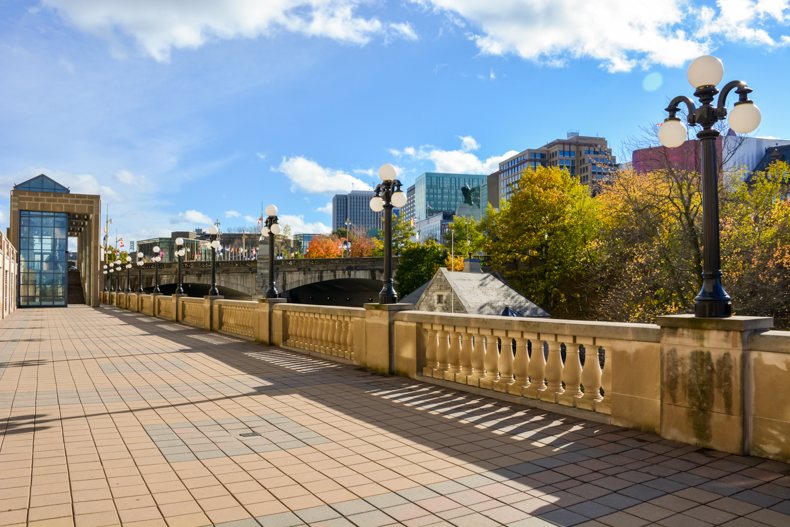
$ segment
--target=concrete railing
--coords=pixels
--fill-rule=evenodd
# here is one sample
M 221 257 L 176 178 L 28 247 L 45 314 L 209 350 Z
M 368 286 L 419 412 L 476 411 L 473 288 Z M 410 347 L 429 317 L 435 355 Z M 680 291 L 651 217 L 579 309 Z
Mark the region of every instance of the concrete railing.
M 689 316 L 660 317 L 657 325 L 576 321 L 418 312 L 406 304 L 366 304 L 364 309 L 290 304 L 280 300 L 241 301 L 142 294 L 102 293 L 105 302 L 206 330 L 212 330 L 353 364 L 384 373 L 394 373 L 567 414 L 657 433 L 662 437 L 732 453 L 753 454 L 790 462 L 790 390 L 786 381 L 790 365 L 790 332 L 770 331 L 772 319 L 736 316 L 726 319 L 700 319 Z
M 278 324 L 281 325 L 282 343 L 283 347 L 313 352 L 344 360 L 359 365 L 364 355 L 365 317 L 365 309 L 328 306 L 318 306 L 291 304 L 280 304 L 275 307 Z
M 214 303 L 216 314 L 214 319 L 215 323 L 214 329 L 220 332 L 245 338 L 254 339 L 259 338 L 259 329 L 258 302 L 247 301 L 217 300 Z
M 570 407 L 611 417 L 611 422 L 625 426 L 657 431 L 660 423 L 660 390 L 655 380 L 660 377 L 660 328 L 656 325 L 517 318 L 509 317 L 443 314 L 409 311 L 396 315 L 395 334 L 399 350 L 404 356 L 415 353 L 418 375 L 558 406 Z

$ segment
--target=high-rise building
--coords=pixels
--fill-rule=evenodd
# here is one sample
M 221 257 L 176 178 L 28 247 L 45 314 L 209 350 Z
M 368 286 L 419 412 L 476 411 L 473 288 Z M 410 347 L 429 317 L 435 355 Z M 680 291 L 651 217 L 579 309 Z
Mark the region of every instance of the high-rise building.
M 414 185 L 414 202 L 413 215 L 405 218 L 420 221 L 442 212 L 447 212 L 459 215 L 479 218 L 484 210 L 488 199 L 486 194 L 487 184 L 487 175 L 471 174 L 429 173 L 418 175 Z M 407 201 L 409 191 L 407 189 Z
M 509 200 L 517 183 L 525 169 L 534 169 L 540 166 L 565 168 L 583 184 L 590 185 L 604 180 L 616 170 L 617 164 L 605 138 L 588 136 L 581 136 L 575 132 L 568 132 L 566 139 L 556 139 L 536 149 L 527 149 L 499 163 L 499 170 L 491 175 L 491 180 L 498 182 L 498 196 L 495 204 L 493 195 L 489 196 L 493 205 L 498 206 L 499 199 Z M 489 188 L 494 186 L 489 183 Z
M 332 202 L 332 227 L 335 232 L 338 229 L 354 229 L 358 230 L 362 229 L 368 233 L 374 233 L 381 229 L 383 212 L 374 212 L 370 207 L 370 200 L 374 195 L 374 191 L 352 191 L 348 194 L 338 194 L 333 197 Z

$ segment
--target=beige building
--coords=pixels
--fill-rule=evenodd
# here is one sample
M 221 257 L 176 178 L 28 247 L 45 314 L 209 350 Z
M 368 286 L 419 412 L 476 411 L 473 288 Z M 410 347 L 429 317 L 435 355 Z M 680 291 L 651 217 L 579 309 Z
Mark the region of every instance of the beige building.
M 616 160 L 605 138 L 580 135 L 574 132 L 568 132 L 566 139 L 556 139 L 536 149 L 527 149 L 499 163 L 499 170 L 489 176 L 489 201 L 497 208 L 501 199 L 509 200 L 515 186 L 524 170 L 541 166 L 565 168 L 571 175 L 577 177 L 584 185 L 593 185 L 606 179 L 616 168 Z
M 0 233 L 0 318 L 4 319 L 16 309 L 16 303 L 17 271 L 18 267 L 17 260 L 17 253 L 16 249 L 5 236 Z
M 8 237 L 18 252 L 18 285 L 16 298 L 18 307 L 68 306 L 70 296 L 93 306 L 99 306 L 100 262 L 100 199 L 99 195 L 72 194 L 68 188 L 42 174 L 13 187 L 10 200 L 10 222 Z M 68 251 L 68 237 L 77 238 L 77 256 L 76 269 L 69 272 Z

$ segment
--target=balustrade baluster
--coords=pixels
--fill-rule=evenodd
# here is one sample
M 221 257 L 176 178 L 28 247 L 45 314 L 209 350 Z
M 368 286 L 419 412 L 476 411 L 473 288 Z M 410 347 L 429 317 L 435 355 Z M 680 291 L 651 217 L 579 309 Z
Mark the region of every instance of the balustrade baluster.
M 508 392 L 508 388 L 515 383 L 513 374 L 514 366 L 514 359 L 513 338 L 507 334 L 500 337 L 501 347 L 498 359 L 497 367 L 499 371 L 500 377 L 493 387 L 495 391 Z
M 330 317 L 329 315 L 319 314 L 319 350 L 321 353 L 330 354 L 332 353 L 328 344 L 329 340 L 329 333 Z
M 498 361 L 499 357 L 498 348 L 498 338 L 489 329 L 489 333 L 485 335 L 484 370 L 485 368 L 484 377 L 480 379 L 479 384 L 480 388 L 492 389 L 494 384 L 498 378 Z
M 354 349 L 353 328 L 354 328 L 353 319 L 347 319 L 345 322 L 345 330 L 346 334 L 345 349 L 345 357 L 352 361 L 356 360 Z
M 311 314 L 311 329 L 312 327 L 311 336 L 310 351 L 319 351 L 320 341 L 320 315 L 316 313 Z
M 459 335 L 461 341 L 461 345 L 459 354 L 460 372 L 456 377 L 456 381 L 466 384 L 472 373 L 472 335 L 466 332 L 465 328 L 461 328 Z
M 568 406 L 575 406 L 577 400 L 584 396 L 581 388 L 582 368 L 580 360 L 579 345 L 576 343 L 570 343 L 566 345 L 566 355 L 564 367 L 562 373 L 562 381 L 564 384 L 564 393 L 558 397 L 558 402 Z
M 460 367 L 459 363 L 460 359 L 460 335 L 456 327 L 449 326 L 449 338 L 450 340 L 448 354 L 448 367 L 444 374 L 444 379 L 446 380 L 455 381 L 457 376 L 460 374 Z
M 449 337 L 449 332 L 446 326 L 441 326 L 441 328 L 438 332 L 437 359 L 437 366 L 434 372 L 434 378 L 444 379 L 444 373 L 447 369 L 448 365 Z
M 548 341 L 548 357 L 546 365 L 546 374 L 547 388 L 541 395 L 542 400 L 556 403 L 558 395 L 563 393 L 562 382 L 562 378 L 563 364 L 561 356 L 561 348 L 562 342 L 556 338 Z
M 473 337 L 472 352 L 472 358 L 471 363 L 472 367 L 472 371 L 471 375 L 467 377 L 467 384 L 475 386 L 479 386 L 480 381 L 485 372 L 484 367 L 484 338 L 478 331 L 478 332 L 469 337 Z
M 581 380 L 584 388 L 584 394 L 581 400 L 577 401 L 578 407 L 590 410 L 594 409 L 595 403 L 600 402 L 602 399 L 600 391 L 602 371 L 599 360 L 597 346 L 591 345 L 585 345 L 585 360 L 581 376 Z
M 528 367 L 529 361 L 527 345 L 529 341 L 523 336 L 521 332 L 514 332 L 513 337 L 515 341 L 515 356 L 513 362 L 514 383 L 507 387 L 508 393 L 515 395 L 522 395 L 524 388 L 529 387 L 528 372 Z
M 545 377 L 546 363 L 544 351 L 544 340 L 537 338 L 530 338 L 529 342 L 531 349 L 531 354 L 528 365 L 529 381 L 529 385 L 524 391 L 524 395 L 531 398 L 540 398 L 542 392 L 546 390 Z
M 603 393 L 601 396 L 601 400 L 595 403 L 595 411 L 604 414 L 611 414 L 613 364 L 611 360 L 612 356 L 606 348 L 598 348 L 598 361 L 603 354 L 604 360 L 601 377 L 601 386 Z
M 438 333 L 432 324 L 425 324 L 424 328 L 426 332 L 426 364 L 423 370 L 423 375 L 432 377 L 433 373 L 437 366 Z

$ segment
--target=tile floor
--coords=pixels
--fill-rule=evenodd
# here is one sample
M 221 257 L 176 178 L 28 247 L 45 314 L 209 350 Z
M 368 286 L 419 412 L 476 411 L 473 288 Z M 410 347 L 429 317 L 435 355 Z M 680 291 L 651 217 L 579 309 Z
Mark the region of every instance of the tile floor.
M 560 416 L 400 378 L 379 377 L 353 368 L 113 309 L 76 306 L 65 309 L 23 309 L 0 323 L 0 525 L 147 526 L 361 526 L 538 526 L 542 525 L 627 526 L 657 525 L 690 527 L 711 525 L 790 526 L 790 465 L 757 458 L 733 456 L 661 440 L 656 436 Z

